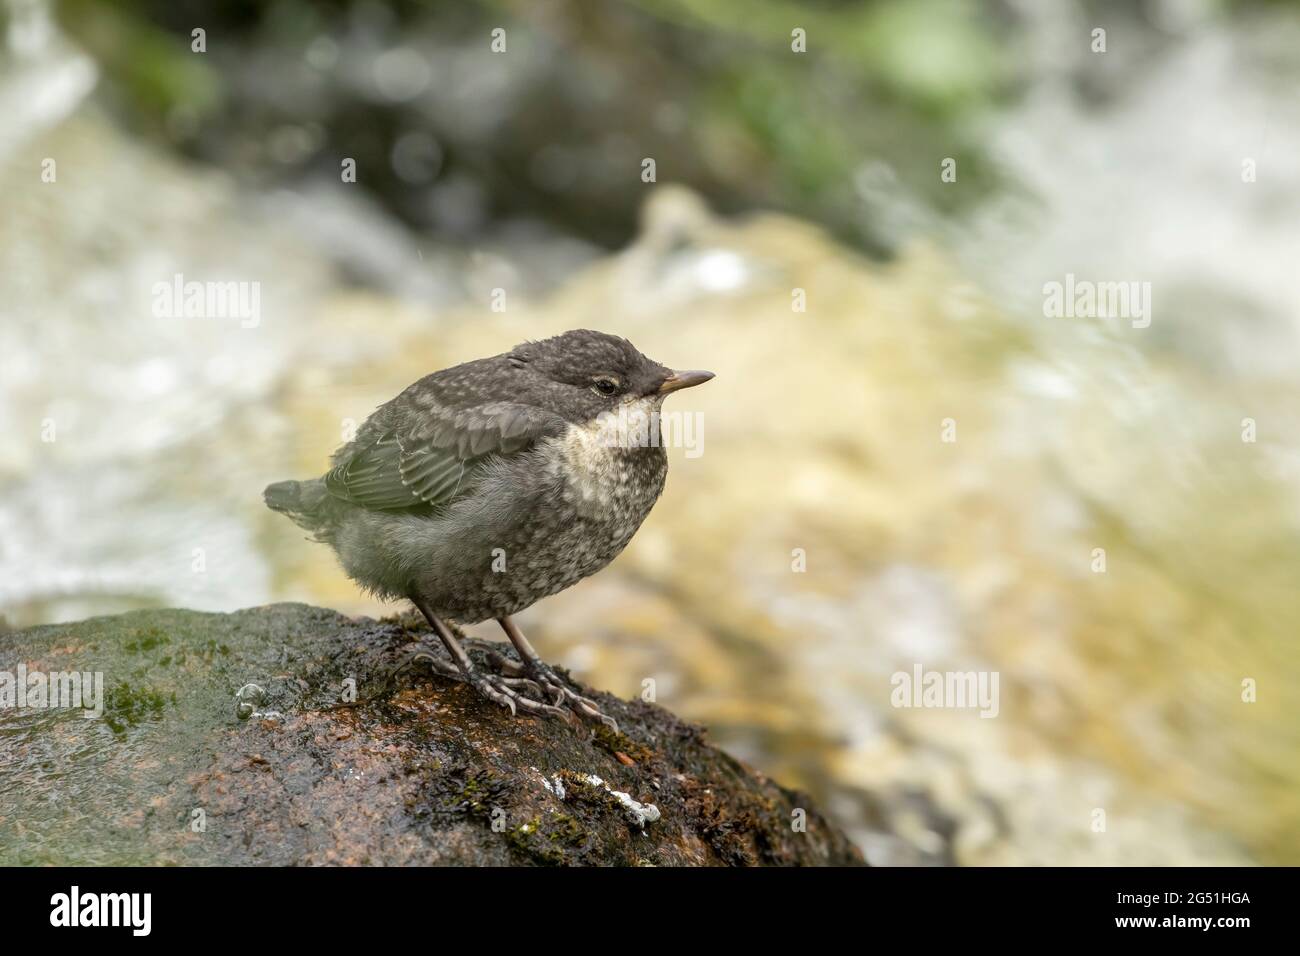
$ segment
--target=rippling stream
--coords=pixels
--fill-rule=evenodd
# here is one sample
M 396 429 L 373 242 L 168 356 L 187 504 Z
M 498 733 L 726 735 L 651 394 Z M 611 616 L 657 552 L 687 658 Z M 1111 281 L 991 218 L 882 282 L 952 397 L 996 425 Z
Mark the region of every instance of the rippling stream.
M 1280 12 L 1226 27 L 1169 4 L 1168 44 L 1136 56 L 1121 49 L 1089 98 L 1068 82 L 1087 50 L 1055 56 L 1069 19 L 1034 23 L 1035 83 L 1017 103 L 976 119 L 1007 182 L 959 213 L 941 212 L 903 188 L 887 162 L 863 161 L 857 208 L 897 244 L 889 262 L 869 260 L 794 217 L 718 217 L 688 191 L 656 186 L 635 243 L 609 256 L 553 225 L 534 225 L 472 248 L 433 241 L 366 201 L 314 181 L 263 192 L 129 135 L 95 97 L 97 67 L 35 3 L 12 8 L 0 86 L 0 283 L 0 609 L 11 627 L 158 605 L 223 610 L 294 599 L 372 615 L 401 611 L 366 600 L 320 548 L 260 505 L 267 481 L 318 474 L 353 423 L 423 373 L 570 327 L 614 330 L 666 364 L 715 369 L 718 379 L 681 407 L 704 414 L 703 455 L 673 449 L 666 497 L 614 567 L 523 615 L 542 652 L 624 697 L 654 678 L 659 702 L 709 726 L 718 743 L 777 777 L 812 789 L 877 862 L 1082 863 L 1292 862 L 1300 858 L 1300 665 L 1296 581 L 1300 579 L 1300 360 L 1294 266 L 1300 259 L 1300 133 L 1295 108 L 1300 28 Z M 891 707 L 891 675 L 924 668 L 999 672 L 1000 716 Z M 1151 282 L 1151 322 L 1044 317 L 1042 286 L 1066 278 Z M 153 287 L 177 274 L 202 281 L 258 281 L 262 320 L 157 318 Z M 494 313 L 488 290 L 527 288 Z M 42 159 L 57 159 L 57 184 L 39 181 Z M 807 312 L 791 312 L 792 288 L 806 290 Z M 1257 701 L 1242 703 L 1242 681 L 1257 682 Z

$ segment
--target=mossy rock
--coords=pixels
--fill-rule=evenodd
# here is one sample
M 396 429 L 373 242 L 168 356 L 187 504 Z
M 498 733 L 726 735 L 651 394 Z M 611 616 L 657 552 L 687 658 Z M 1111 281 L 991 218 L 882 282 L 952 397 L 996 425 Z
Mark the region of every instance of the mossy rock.
M 583 687 L 619 724 L 619 734 L 555 720 L 519 717 L 484 701 L 464 685 L 400 663 L 429 635 L 415 619 L 359 620 L 305 605 L 281 604 L 226 614 L 152 610 L 7 633 L 0 651 L 0 672 L 102 672 L 106 707 L 100 720 L 70 709 L 0 709 L 0 864 L 138 864 L 857 865 L 863 861 L 857 849 L 800 794 L 787 790 L 707 743 L 704 730 L 653 704 L 624 701 Z M 470 639 L 466 645 L 479 661 L 504 646 Z M 658 819 L 641 819 L 628 808 L 652 806 Z

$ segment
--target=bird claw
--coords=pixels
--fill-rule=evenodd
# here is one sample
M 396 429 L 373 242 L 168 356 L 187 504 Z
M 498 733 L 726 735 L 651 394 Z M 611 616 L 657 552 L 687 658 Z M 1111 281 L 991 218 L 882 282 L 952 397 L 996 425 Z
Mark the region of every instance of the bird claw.
M 394 673 L 417 663 L 427 664 L 437 674 L 470 684 L 482 697 L 507 709 L 517 718 L 520 714 L 555 717 L 562 719 L 571 726 L 577 726 L 582 718 L 599 721 L 615 733 L 619 732 L 616 721 L 604 714 L 593 701 L 570 689 L 553 669 L 541 661 L 520 663 L 495 652 L 489 653 L 488 658 L 495 672 L 484 674 L 475 669 L 467 676 L 453 663 L 424 646 L 406 656 Z
M 509 697 L 506 697 L 504 702 L 510 711 L 513 717 L 517 717 L 517 709 L 513 698 Z
M 530 679 L 505 677 L 495 674 L 480 676 L 471 683 L 486 698 L 507 708 L 517 717 L 520 713 L 564 718 L 568 723 L 569 711 L 554 705 L 549 705 L 531 696 L 525 696 L 519 689 L 530 688 L 536 696 L 545 699 L 540 686 Z
M 509 677 L 519 677 L 528 672 L 524 665 L 495 651 L 488 651 L 487 658 L 489 663 L 495 671 Z
M 616 721 L 604 714 L 594 702 L 568 687 L 550 666 L 539 660 L 525 662 L 524 668 L 533 682 L 555 695 L 554 708 L 563 710 L 567 713 L 600 721 L 615 733 L 619 732 Z

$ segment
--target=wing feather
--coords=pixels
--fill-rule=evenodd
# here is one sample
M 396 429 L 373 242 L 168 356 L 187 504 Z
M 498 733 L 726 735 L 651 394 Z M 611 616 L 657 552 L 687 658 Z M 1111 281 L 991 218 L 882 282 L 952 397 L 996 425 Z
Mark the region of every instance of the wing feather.
M 554 414 L 534 406 L 505 402 L 496 402 L 451 410 L 424 397 L 401 408 L 384 407 L 371 419 L 381 427 L 375 428 L 368 421 L 357 442 L 342 451 L 325 478 L 326 487 L 332 495 L 373 510 L 417 510 L 446 504 L 472 489 L 476 475 L 492 457 L 517 454 L 540 438 L 561 433 L 566 423 Z

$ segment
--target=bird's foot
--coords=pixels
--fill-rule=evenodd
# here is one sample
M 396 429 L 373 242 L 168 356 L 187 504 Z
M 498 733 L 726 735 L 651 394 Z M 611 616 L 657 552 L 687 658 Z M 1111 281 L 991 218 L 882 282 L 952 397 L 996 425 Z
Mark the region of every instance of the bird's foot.
M 539 658 L 525 659 L 521 664 L 497 654 L 492 654 L 491 659 L 496 668 L 511 679 L 526 680 L 552 700 L 552 706 L 559 708 L 567 707 L 569 711 L 585 718 L 599 721 L 615 733 L 619 732 L 616 721 L 601 711 L 594 701 L 576 692 L 547 664 Z
M 485 673 L 473 666 L 466 674 L 455 664 L 436 653 L 431 647 L 423 646 L 409 653 L 398 667 L 398 671 L 418 663 L 426 665 L 438 675 L 469 684 L 483 697 L 510 710 L 516 716 L 520 713 L 556 716 L 569 722 L 571 713 L 560 707 L 544 703 L 547 693 L 543 686 L 523 676 L 501 673 Z
M 393 677 L 406 669 L 417 664 L 424 664 L 441 676 L 463 681 L 464 677 L 454 663 L 439 656 L 432 647 L 424 644 L 417 644 L 403 655 L 392 672 Z
M 557 717 L 572 724 L 572 712 L 555 704 L 544 703 L 546 696 L 544 688 L 528 678 L 507 676 L 499 674 L 475 672 L 468 681 L 483 697 L 508 709 L 516 716 L 520 713 Z
M 417 662 L 427 663 L 436 673 L 470 684 L 481 696 L 508 709 L 516 716 L 520 713 L 559 717 L 572 725 L 577 716 L 598 720 L 618 734 L 617 722 L 600 711 L 594 702 L 571 689 L 550 666 L 543 662 L 508 616 L 499 619 L 522 662 L 510 661 L 494 651 L 488 654 L 495 671 L 483 674 L 474 664 L 452 631 L 417 594 L 410 598 L 439 636 L 452 660 L 446 660 L 426 646 L 420 646 L 406 655 L 398 670 Z

